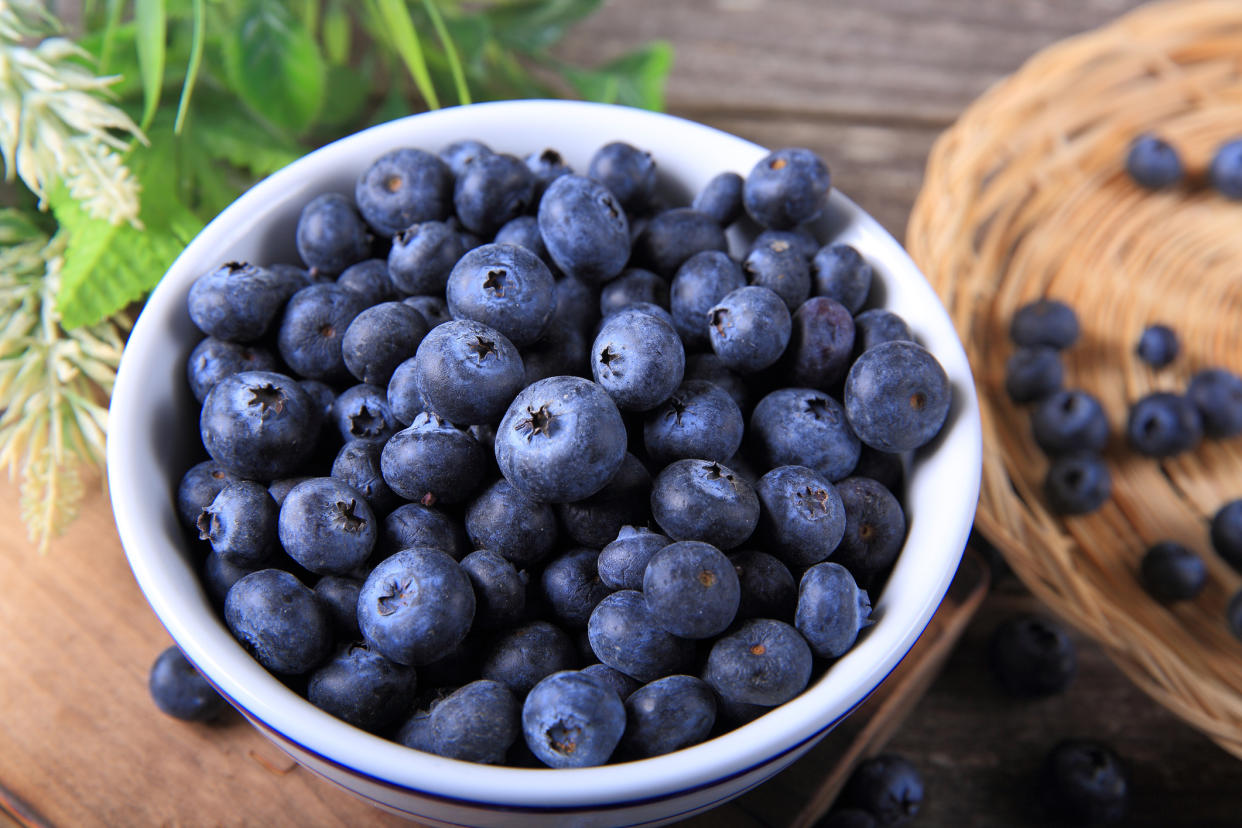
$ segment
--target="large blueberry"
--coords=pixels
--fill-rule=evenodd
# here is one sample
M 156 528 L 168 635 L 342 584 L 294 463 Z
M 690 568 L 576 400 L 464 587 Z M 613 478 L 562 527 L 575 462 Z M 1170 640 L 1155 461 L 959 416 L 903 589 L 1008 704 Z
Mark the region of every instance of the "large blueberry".
M 218 609 L 222 608 L 228 592 L 232 585 L 246 575 L 256 570 L 251 567 L 237 566 L 226 561 L 213 551 L 204 559 L 201 571 L 204 586 L 213 603 Z
M 621 466 L 626 450 L 626 430 L 616 405 L 602 386 L 578 377 L 553 377 L 535 383 L 520 392 L 510 405 L 497 430 L 495 453 L 501 472 L 513 486 L 531 498 L 548 502 L 570 502 L 588 497 L 603 488 Z
M 622 590 L 609 595 L 598 603 L 588 622 L 588 638 L 592 650 L 602 663 L 638 680 L 646 682 L 686 670 L 693 657 L 694 649 L 693 643 L 669 633 L 654 620 L 640 591 Z
M 503 243 L 514 244 L 524 247 L 533 253 L 546 263 L 550 261 L 545 244 L 539 231 L 537 218 L 532 215 L 522 215 L 510 220 L 497 230 L 493 239 L 493 243 Z
M 401 302 L 386 302 L 364 309 L 351 321 L 342 338 L 342 358 L 349 372 L 361 382 L 386 388 L 396 367 L 413 356 L 429 328 L 423 316 L 415 309 Z
M 1102 450 L 1107 445 L 1109 428 L 1107 417 L 1097 398 L 1087 392 L 1076 389 L 1063 389 L 1042 399 L 1033 410 L 1031 420 L 1033 437 L 1042 450 L 1051 457 L 1076 452 L 1093 452 Z
M 532 203 L 534 195 L 534 178 L 529 169 L 521 159 L 505 152 L 478 156 L 460 172 L 456 180 L 453 199 L 457 217 L 466 229 L 483 237 L 490 236 L 508 221 L 523 214 Z
M 1204 431 L 1208 436 L 1216 438 L 1230 437 L 1242 432 L 1242 377 L 1225 369 L 1210 368 L 1198 372 L 1191 377 L 1187 390 L 1187 397 L 1194 403 L 1202 418 Z
M 614 194 L 624 209 L 631 212 L 640 211 L 646 207 L 654 194 L 656 182 L 656 163 L 651 154 L 622 141 L 614 141 L 603 146 L 595 152 L 589 163 L 588 176 L 604 185 Z
M 409 503 L 399 506 L 384 518 L 380 545 L 380 549 L 387 554 L 418 546 L 440 549 L 456 559 L 462 558 L 468 550 L 466 537 L 460 523 L 437 509 L 420 504 Z
M 200 435 L 207 452 L 224 470 L 241 478 L 268 481 L 287 476 L 299 469 L 313 451 L 319 418 L 309 397 L 295 381 L 284 375 L 271 372 L 245 372 L 224 378 L 208 394 L 200 414 Z
M 599 577 L 597 569 L 598 550 L 587 548 L 572 549 L 548 562 L 540 578 L 541 593 L 555 620 L 568 629 L 584 629 L 596 604 L 612 591 Z
M 475 610 L 475 598 L 469 577 L 456 561 L 442 551 L 423 547 L 414 547 L 397 553 L 378 564 L 368 576 L 360 593 L 358 608 L 359 626 L 367 642 L 388 658 L 399 663 L 414 666 L 429 664 L 448 654 L 465 638 L 471 627 Z
M 668 278 L 676 274 L 681 265 L 696 254 L 705 251 L 727 251 L 727 243 L 723 229 L 712 217 L 691 208 L 675 208 L 658 213 L 651 218 L 635 241 L 634 250 L 635 261 L 661 276 Z
M 847 376 L 844 391 L 844 408 L 851 428 L 863 443 L 882 451 L 897 452 L 913 450 L 931 441 L 940 431 L 946 420 L 952 396 L 952 388 L 944 369 L 932 354 L 917 344 L 894 340 L 867 350 L 854 363 Z
M 229 708 L 224 699 L 188 660 L 177 646 L 173 645 L 162 651 L 151 667 L 148 680 L 148 689 L 155 704 L 165 714 L 187 721 L 210 721 L 218 718 Z
M 497 682 L 481 679 L 470 683 L 456 690 L 432 707 L 430 717 L 433 750 L 439 755 L 465 761 L 495 764 L 502 763 L 506 752 L 517 739 L 520 732 L 521 707 L 518 701 L 506 686 Z
M 767 706 L 782 704 L 802 692 L 808 684 L 812 668 L 812 653 L 806 642 L 793 626 L 771 619 L 753 619 L 743 623 L 734 631 L 718 639 L 712 647 L 705 666 L 703 677 L 725 700 Z
M 342 342 L 345 334 L 354 318 L 366 308 L 365 300 L 356 292 L 335 284 L 315 284 L 300 290 L 290 298 L 279 327 L 277 345 L 282 359 L 299 377 L 341 382 L 350 376 L 343 357 Z
M 846 411 L 838 401 L 824 392 L 806 388 L 786 388 L 769 393 L 755 406 L 749 425 L 749 440 L 759 463 L 768 468 L 786 465 L 808 466 L 834 482 L 849 475 L 857 463 L 862 446 L 847 420 Z
M 832 556 L 832 560 L 845 566 L 865 588 L 872 580 L 894 562 L 905 541 L 907 522 L 900 502 L 889 490 L 875 480 L 862 477 L 850 477 L 835 484 L 845 510 L 846 527 L 840 543 Z
M 647 564 L 656 553 L 672 542 L 668 537 L 643 527 L 624 526 L 617 534 L 616 538 L 600 551 L 596 564 L 600 580 L 607 586 L 615 590 L 641 590 Z
M 589 377 L 589 342 L 575 325 L 561 325 L 554 318 L 540 340 L 521 350 L 524 369 L 523 386 L 554 376 L 568 375 Z
M 846 514 L 841 498 L 833 484 L 813 470 L 802 466 L 780 466 L 766 473 L 758 482 L 756 491 L 761 503 L 760 530 L 769 549 L 791 567 L 802 568 L 827 559 L 840 543 L 846 529 Z
M 530 499 L 502 478 L 483 491 L 470 505 L 465 515 L 465 529 L 475 547 L 493 550 L 518 566 L 524 567 L 540 562 L 551 552 L 557 537 L 557 523 L 555 513 L 550 505 Z
M 331 619 L 311 590 L 302 584 L 294 575 L 279 569 L 264 569 L 246 575 L 233 584 L 226 596 L 224 614 L 226 623 L 235 638 L 267 669 L 275 673 L 295 675 L 309 672 L 327 657 L 332 643 Z
M 431 505 L 437 502 L 458 503 L 466 501 L 482 483 L 487 469 L 487 455 L 483 448 L 473 436 L 445 421 L 435 414 L 426 412 L 418 415 L 409 427 L 393 435 L 385 445 L 381 457 L 381 467 L 384 478 L 393 491 L 408 500 Z
M 377 731 L 393 723 L 405 713 L 416 686 L 416 676 L 413 668 L 394 663 L 360 641 L 341 646 L 328 661 L 311 674 L 307 687 L 307 698 L 315 706 L 363 730 Z
M 569 174 L 560 176 L 549 184 L 539 204 L 538 213 L 539 228 L 550 257 L 561 271 L 589 283 L 600 284 L 621 272 L 630 256 L 630 240 L 629 225 L 623 207 L 614 195 L 603 185 L 586 177 Z
M 872 623 L 870 599 L 866 591 L 860 589 L 849 571 L 837 563 L 825 562 L 811 567 L 803 574 L 799 587 L 795 626 L 807 641 L 814 654 L 822 658 L 838 658 L 852 647 L 861 631 Z
M 361 383 L 349 388 L 336 397 L 332 406 L 332 417 L 342 439 L 346 441 L 359 439 L 374 440 L 385 440 L 395 433 L 400 427 L 390 408 L 385 389 L 378 386 Z
M 460 560 L 460 564 L 470 578 L 476 597 L 475 628 L 495 629 L 509 627 L 519 622 L 525 616 L 526 583 L 512 563 L 492 550 L 481 549 L 470 553 Z
M 484 652 L 481 674 L 484 678 L 504 683 L 518 697 L 523 697 L 543 678 L 556 672 L 574 668 L 578 658 L 572 639 L 560 628 L 546 621 L 538 620 L 498 633 Z
M 474 139 L 466 139 L 455 140 L 442 148 L 437 154 L 442 161 L 449 166 L 454 176 L 460 176 L 465 170 L 468 165 L 478 158 L 493 154 L 493 150 L 484 143 Z
M 338 635 L 338 640 L 360 641 L 361 637 L 357 617 L 357 604 L 362 584 L 362 580 L 345 576 L 333 575 L 326 575 L 319 578 L 313 590 L 317 598 L 328 614 Z
M 178 513 L 183 523 L 189 527 L 197 528 L 197 522 L 202 513 L 225 486 L 240 479 L 229 472 L 215 460 L 207 460 L 194 465 L 183 476 L 179 484 L 176 497 Z
M 545 331 L 556 305 L 555 282 L 548 268 L 538 256 L 525 247 L 512 244 L 485 244 L 464 255 L 453 268 L 447 284 L 447 300 L 450 311 L 456 319 L 471 319 L 499 331 L 519 348 L 534 343 Z
M 207 335 L 231 342 L 250 342 L 264 335 L 297 286 L 267 269 L 247 263 L 229 262 L 198 277 L 190 287 L 187 302 L 188 312 L 195 325 Z
M 767 553 L 753 550 L 747 550 L 731 554 L 730 560 L 738 576 L 741 594 L 737 617 L 737 621 L 753 618 L 770 618 L 792 622 L 797 600 L 798 586 L 788 567 L 777 558 Z
M 676 328 L 688 348 L 706 348 L 709 344 L 710 309 L 729 293 L 745 285 L 745 280 L 739 265 L 724 252 L 710 250 L 693 255 L 678 268 L 670 286 L 670 310 Z
M 235 481 L 225 486 L 202 512 L 198 519 L 199 537 L 210 542 L 213 550 L 225 560 L 235 565 L 253 567 L 265 561 L 275 544 L 278 508 L 264 485 L 250 481 Z
M 836 387 L 848 370 L 855 342 L 855 321 L 845 306 L 833 299 L 825 297 L 812 297 L 799 306 L 792 316 L 791 335 L 780 365 L 790 385 L 828 391 Z
M 369 306 L 397 298 L 397 291 L 390 277 L 386 261 L 379 259 L 367 259 L 350 266 L 336 279 L 336 284 L 358 293 L 363 299 L 365 305 Z
M 522 712 L 522 724 L 526 742 L 533 753 L 549 767 L 560 768 L 584 767 L 604 764 L 614 752 L 624 730 L 626 719 L 625 708 L 616 694 L 593 679 L 573 671 L 561 671 L 545 678 L 527 695 Z
M 606 390 L 620 408 L 626 410 L 647 411 L 665 401 L 681 383 L 684 371 L 685 355 L 682 343 L 672 324 L 657 316 L 631 308 L 617 312 L 605 319 L 591 347 L 591 369 L 596 382 Z
M 188 382 L 197 401 L 201 404 L 210 390 L 221 378 L 246 371 L 278 371 L 278 363 L 274 354 L 265 347 L 231 342 L 211 337 L 201 340 L 191 353 L 186 365 Z
M 358 179 L 355 189 L 355 199 L 364 218 L 380 235 L 391 236 L 419 222 L 444 220 L 452 211 L 453 175 L 447 164 L 434 155 L 419 149 L 399 148 L 388 152 L 376 159 Z
M 746 212 L 760 225 L 773 229 L 789 229 L 818 217 L 826 206 L 831 183 L 828 167 L 812 150 L 800 148 L 785 148 L 769 154 L 755 165 L 744 181 L 743 201 Z
M 752 374 L 771 366 L 781 357 L 789 341 L 792 329 L 790 313 L 782 299 L 773 291 L 761 286 L 746 286 L 730 292 L 709 310 L 709 339 L 712 349 L 727 367 L 744 374 Z
M 814 284 L 813 295 L 820 297 L 826 297 L 837 301 L 852 314 L 857 314 L 866 302 L 871 290 L 873 279 L 873 269 L 855 248 L 847 244 L 827 244 L 816 252 L 810 265 Z
M 628 753 L 637 757 L 650 757 L 664 754 L 700 743 L 706 739 L 714 726 L 716 715 L 716 700 L 711 688 L 700 679 L 686 675 L 672 675 L 647 684 L 637 690 L 625 700 L 627 721 L 621 747 Z
M 647 270 L 639 268 L 628 268 L 616 278 L 608 282 L 601 290 L 599 306 L 601 316 L 606 317 L 637 303 L 647 303 L 656 305 L 667 309 L 669 304 L 669 284 L 665 279 Z
M 455 320 L 433 328 L 418 347 L 412 365 L 417 387 L 432 410 L 455 424 L 463 426 L 494 421 L 502 414 L 521 388 L 523 369 L 521 358 L 515 346 L 502 334 L 489 326 L 470 320 Z M 397 403 L 392 402 L 395 411 Z
M 899 315 L 884 308 L 874 308 L 855 314 L 855 351 L 860 353 L 887 342 L 896 341 L 914 342 L 914 336 L 906 321 Z
M 711 544 L 695 541 L 681 541 L 666 546 L 651 558 L 644 573 L 643 594 L 652 618 L 667 631 L 684 638 L 703 639 L 719 635 L 734 621 L 740 601 L 740 587 L 736 572 L 728 558 Z
M 635 456 L 627 452 L 621 466 L 611 480 L 598 492 L 580 501 L 558 504 L 556 510 L 567 535 L 576 543 L 598 549 L 614 539 L 623 526 L 644 524 L 650 521 L 650 498 L 652 479 L 645 467 Z
M 742 264 L 742 269 L 750 285 L 765 287 L 777 294 L 784 302 L 791 313 L 799 307 L 811 294 L 811 279 L 809 265 L 797 247 L 782 239 L 773 239 L 764 243 L 753 245 Z
M 298 484 L 289 492 L 280 508 L 278 527 L 280 542 L 290 557 L 312 572 L 342 574 L 349 572 L 367 560 L 375 545 L 378 529 L 376 518 L 362 493 L 331 477 L 311 479 Z
M 438 295 L 444 292 L 452 268 L 466 251 L 458 233 L 447 222 L 425 221 L 406 228 L 395 235 L 388 256 L 389 275 L 396 287 L 405 294 L 424 295 Z
M 675 460 L 690 458 L 726 462 L 736 453 L 743 439 L 744 423 L 741 411 L 728 392 L 716 384 L 701 380 L 688 380 L 683 382 L 666 402 L 646 415 L 643 431 L 644 444 L 650 459 L 659 464 L 666 464 Z
M 1198 409 L 1188 397 L 1168 392 L 1152 392 L 1138 399 L 1130 409 L 1127 422 L 1127 434 L 1129 445 L 1141 454 L 1153 457 L 1168 457 L 1193 449 L 1203 437 L 1202 419 Z
M 382 440 L 359 439 L 349 441 L 342 446 L 333 461 L 330 476 L 357 490 L 365 499 L 375 513 L 380 514 L 386 513 L 398 505 L 399 499 L 384 480 L 381 465 L 381 454 L 385 445 Z
M 735 548 L 750 537 L 757 524 L 760 510 L 759 501 L 753 487 L 729 468 L 713 461 L 685 459 L 677 461 L 664 468 L 656 478 L 651 497 L 652 512 L 657 522 L 667 535 L 675 540 L 699 540 L 725 550 Z
M 696 210 L 709 216 L 723 227 L 728 227 L 743 215 L 742 193 L 744 181 L 738 173 L 726 171 L 715 175 L 696 195 L 691 206 Z
M 312 272 L 318 274 L 339 274 L 351 265 L 366 258 L 370 252 L 371 236 L 364 222 L 349 199 L 337 193 L 325 193 L 313 199 L 303 207 L 296 228 L 296 244 L 299 255 Z

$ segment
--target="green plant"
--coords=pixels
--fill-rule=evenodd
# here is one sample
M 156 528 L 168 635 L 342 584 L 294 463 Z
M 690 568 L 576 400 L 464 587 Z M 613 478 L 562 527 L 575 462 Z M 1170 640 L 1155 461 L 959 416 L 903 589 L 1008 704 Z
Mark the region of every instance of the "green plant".
M 672 55 L 669 44 L 655 41 L 598 68 L 569 65 L 551 51 L 570 26 L 597 10 L 604 0 L 114 0 L 85 0 L 68 38 L 42 4 L 33 0 L 0 0 L 0 147 L 10 207 L 0 217 L 0 463 L 23 481 L 23 516 L 41 548 L 73 517 L 80 493 L 78 463 L 101 464 L 107 399 L 127 324 L 126 308 L 146 295 L 192 236 L 247 186 L 328 140 L 377 122 L 446 103 L 567 95 L 660 109 Z

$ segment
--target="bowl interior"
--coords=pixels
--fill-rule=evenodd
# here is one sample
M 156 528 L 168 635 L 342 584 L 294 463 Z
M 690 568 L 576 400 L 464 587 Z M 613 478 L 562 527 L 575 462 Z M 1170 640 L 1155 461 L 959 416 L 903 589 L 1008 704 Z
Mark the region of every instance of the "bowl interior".
M 554 146 L 576 170 L 584 171 L 594 150 L 611 140 L 624 140 L 654 153 L 665 189 L 685 201 L 719 171 L 731 170 L 745 176 L 767 150 L 726 133 L 674 117 L 637 110 L 577 102 L 525 101 L 468 106 L 414 116 L 372 128 L 318 150 L 256 185 L 216 218 L 184 251 L 151 295 L 131 334 L 113 392 L 108 450 L 108 479 L 118 531 L 138 583 L 173 639 L 213 682 L 252 715 L 299 744 L 369 776 L 417 790 L 481 802 L 564 807 L 627 801 L 705 785 L 759 764 L 827 728 L 854 707 L 892 670 L 926 625 L 954 574 L 971 524 L 978 492 L 981 452 L 977 402 L 967 360 L 950 321 L 934 292 L 896 241 L 846 197 L 834 191 L 826 214 L 815 229 L 820 239 L 852 243 L 871 262 L 883 287 L 882 305 L 904 316 L 920 341 L 943 363 L 955 390 L 949 423 L 936 442 L 920 451 L 904 497 L 910 531 L 902 555 L 875 607 L 876 625 L 808 691 L 753 723 L 699 746 L 662 757 L 600 768 L 551 771 L 470 765 L 416 752 L 356 729 L 318 710 L 270 675 L 233 640 L 198 583 L 199 555 L 190 547 L 175 515 L 175 488 L 185 469 L 202 456 L 197 429 L 197 408 L 184 379 L 184 361 L 200 337 L 184 308 L 189 285 L 201 273 L 229 259 L 268 263 L 297 260 L 293 240 L 299 209 L 314 195 L 332 190 L 351 196 L 356 178 L 374 158 L 394 147 L 412 146 L 434 151 L 459 138 L 478 138 L 498 150 L 522 155 Z

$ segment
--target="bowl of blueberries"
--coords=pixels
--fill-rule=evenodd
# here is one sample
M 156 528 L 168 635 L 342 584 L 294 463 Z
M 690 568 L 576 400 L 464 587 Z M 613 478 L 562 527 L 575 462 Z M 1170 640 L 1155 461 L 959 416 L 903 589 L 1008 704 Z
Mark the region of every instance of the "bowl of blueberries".
M 980 418 L 969 366 L 948 314 L 899 243 L 833 186 L 825 161 L 805 148 L 770 150 L 703 125 L 651 112 L 581 102 L 525 101 L 466 106 L 413 116 L 365 130 L 313 152 L 249 190 L 194 238 L 150 296 L 128 340 L 112 396 L 107 476 L 119 535 L 140 588 L 186 658 L 252 725 L 305 766 L 388 809 L 440 825 L 658 824 L 704 810 L 748 790 L 798 759 L 882 682 L 922 633 L 953 577 L 974 517 L 981 469 Z

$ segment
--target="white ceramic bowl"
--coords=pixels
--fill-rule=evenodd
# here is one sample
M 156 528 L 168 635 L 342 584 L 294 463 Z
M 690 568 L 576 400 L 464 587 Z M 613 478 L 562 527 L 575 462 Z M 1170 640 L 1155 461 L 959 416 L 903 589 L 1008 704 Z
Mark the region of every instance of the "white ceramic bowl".
M 183 651 L 256 727 L 308 768 L 383 806 L 434 824 L 499 826 L 563 824 L 582 826 L 659 823 L 709 808 L 753 787 L 797 759 L 880 684 L 923 631 L 956 570 L 972 522 L 979 487 L 981 447 L 978 407 L 966 356 L 942 304 L 900 245 L 856 205 L 835 191 L 817 233 L 855 245 L 873 265 L 883 289 L 883 306 L 901 314 L 945 368 L 955 389 L 948 424 L 939 439 L 918 454 L 905 497 L 910 532 L 900 559 L 875 607 L 876 622 L 852 650 L 802 695 L 750 724 L 699 746 L 654 759 L 589 769 L 539 770 L 474 765 L 424 754 L 353 728 L 310 705 L 269 674 L 234 641 L 198 583 L 199 554 L 191 549 L 175 514 L 175 490 L 182 474 L 200 454 L 196 406 L 183 375 L 186 358 L 200 336 L 184 309 L 188 290 L 195 277 L 227 260 L 295 261 L 294 229 L 301 206 L 321 191 L 352 193 L 355 180 L 374 158 L 394 147 L 412 146 L 434 151 L 459 138 L 477 138 L 502 151 L 521 155 L 554 146 L 576 170 L 584 171 L 594 150 L 617 138 L 652 151 L 661 171 L 662 186 L 687 200 L 714 175 L 727 169 L 746 175 L 766 149 L 728 134 L 678 118 L 625 108 L 574 102 L 529 101 L 475 105 L 413 116 L 372 128 L 315 151 L 253 187 L 207 226 L 176 261 L 146 303 L 127 343 L 112 397 L 107 458 L 109 487 L 118 531 L 136 579 L 159 618 Z

